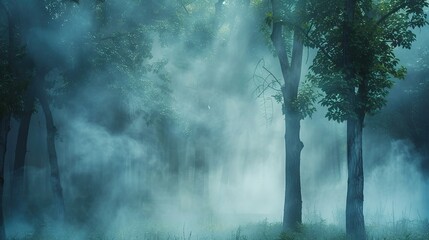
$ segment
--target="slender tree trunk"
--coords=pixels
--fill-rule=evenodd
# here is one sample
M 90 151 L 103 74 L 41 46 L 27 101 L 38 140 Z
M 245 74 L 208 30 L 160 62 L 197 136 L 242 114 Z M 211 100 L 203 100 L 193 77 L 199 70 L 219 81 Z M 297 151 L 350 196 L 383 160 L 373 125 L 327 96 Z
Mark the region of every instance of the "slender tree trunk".
M 285 108 L 285 127 L 286 131 L 285 136 L 286 162 L 286 187 L 284 211 L 283 228 L 286 230 L 291 227 L 296 229 L 297 225 L 302 223 L 302 199 L 301 192 L 300 169 L 301 152 L 303 148 L 303 144 L 300 139 L 300 124 L 301 118 L 300 114 L 293 104 L 297 97 L 298 89 L 300 80 L 303 48 L 303 43 L 297 29 L 294 35 L 293 50 L 291 64 L 290 80 L 285 82 L 284 95 L 283 93 Z
M 349 99 L 355 109 L 356 116 L 351 116 L 347 121 L 347 153 L 348 181 L 346 207 L 346 233 L 349 239 L 354 240 L 362 240 L 366 239 L 365 225 L 363 211 L 363 202 L 364 198 L 363 193 L 364 181 L 363 170 L 362 143 L 363 123 L 365 115 L 361 110 L 359 105 L 362 99 L 360 91 L 364 90 L 361 85 L 357 94 L 353 83 L 355 76 L 353 65 L 352 44 L 354 19 L 354 15 L 357 3 L 357 0 L 345 0 L 345 19 L 343 29 L 343 65 L 346 81 L 350 84 L 349 95 Z
M 15 160 L 13 169 L 12 186 L 11 203 L 14 211 L 21 212 L 21 214 L 24 209 L 24 205 L 25 201 L 24 195 L 24 179 L 25 161 L 27 150 L 27 143 L 30 124 L 33 111 L 34 102 L 35 100 L 31 93 L 29 88 L 28 92 L 29 92 L 24 102 L 24 111 L 22 115 L 19 127 L 17 140 L 15 152 Z
M 286 153 L 285 160 L 285 199 L 284 204 L 283 231 L 297 230 L 302 221 L 302 200 L 300 174 L 300 156 L 303 148 L 303 144 L 300 139 L 300 126 L 301 116 L 298 110 L 293 104 L 297 97 L 300 79 L 302 62 L 303 42 L 298 30 L 295 26 L 294 34 L 291 64 L 289 65 L 286 49 L 283 37 L 283 23 L 279 22 L 274 19 L 273 28 L 271 37 L 278 56 L 284 80 L 284 86 L 282 90 L 284 100 L 283 109 L 285 116 L 285 149 Z M 274 0 L 272 6 L 274 12 L 278 10 Z M 304 1 L 299 1 L 297 7 L 302 8 Z M 275 13 L 273 17 L 278 17 Z
M 207 169 L 206 154 L 204 149 L 205 148 L 198 145 L 202 143 L 199 143 L 198 138 L 195 145 L 194 166 L 194 194 L 203 198 L 204 200 L 207 196 Z
M 4 169 L 7 147 L 7 140 L 8 134 L 10 127 L 10 117 L 8 113 L 4 114 L 3 112 L 1 117 L 0 115 L 0 181 L 0 240 L 5 240 L 6 238 L 4 220 L 3 204 L 4 186 Z M 0 71 L 2 71 L 2 76 L 4 73 L 3 71 L 9 70 L 10 64 L 11 56 L 10 52 L 11 48 L 10 42 L 11 38 L 10 15 L 6 7 L 2 1 L 0 1 Z M 4 79 L 0 79 L 0 81 L 4 81 Z
M 215 4 L 215 26 L 216 26 L 215 30 L 218 30 L 222 24 L 223 20 L 222 16 L 224 0 L 218 0 Z
M 96 23 L 97 31 L 99 32 L 106 24 L 107 20 L 105 12 L 105 0 L 96 0 Z
M 286 131 L 285 136 L 286 161 L 285 172 L 285 199 L 284 204 L 283 227 L 284 231 L 292 230 L 296 230 L 298 226 L 302 223 L 302 199 L 301 192 L 300 169 L 300 156 L 303 145 L 299 139 L 300 127 L 300 118 L 291 114 L 289 117 L 285 117 L 285 127 Z
M 0 140 L 0 240 L 5 240 L 6 238 L 4 220 L 3 204 L 4 186 L 4 167 L 7 148 L 7 141 L 8 135 L 10 128 L 10 116 L 6 116 L 1 118 Z
M 353 240 L 359 240 L 366 239 L 365 226 L 364 221 L 363 208 L 364 194 L 363 196 L 364 182 L 363 168 L 362 147 L 363 117 L 356 120 L 347 120 L 347 152 L 348 174 L 347 203 L 346 201 L 346 231 L 349 238 Z
M 47 134 L 47 147 L 49 159 L 50 168 L 51 172 L 51 185 L 54 196 L 57 209 L 59 218 L 62 219 L 64 216 L 64 209 L 65 211 L 63 193 L 60 177 L 60 173 L 58 163 L 56 148 L 55 143 L 56 129 L 54 125 L 53 117 L 45 93 L 40 90 L 38 96 L 39 101 L 43 110 L 45 118 Z
M 224 2 L 224 0 L 218 0 L 215 4 L 215 13 L 218 18 L 220 14 L 221 14 Z

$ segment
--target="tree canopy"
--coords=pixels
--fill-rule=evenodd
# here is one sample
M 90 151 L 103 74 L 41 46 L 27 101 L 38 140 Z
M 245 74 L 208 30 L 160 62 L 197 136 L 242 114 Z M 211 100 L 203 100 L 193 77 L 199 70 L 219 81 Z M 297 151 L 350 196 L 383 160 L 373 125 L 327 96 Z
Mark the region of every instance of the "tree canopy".
M 350 60 L 349 66 L 344 66 L 344 54 L 343 29 L 345 1 L 309 1 L 308 5 L 309 13 L 313 17 L 308 26 L 307 44 L 311 47 L 318 48 L 319 50 L 310 69 L 309 80 L 321 88 L 324 94 L 320 104 L 328 108 L 327 117 L 337 121 L 343 121 L 355 116 L 359 112 L 372 114 L 379 110 L 386 102 L 385 98 L 394 78 L 404 78 L 406 69 L 400 65 L 399 61 L 394 52 L 395 48 L 410 48 L 415 38 L 414 28 L 425 26 L 427 14 L 423 10 L 429 5 L 426 0 L 374 1 L 364 0 L 366 1 L 357 1 L 357 6 L 354 13 L 354 20 L 347 26 L 350 30 Z M 345 77 L 348 73 L 351 77 L 351 81 Z

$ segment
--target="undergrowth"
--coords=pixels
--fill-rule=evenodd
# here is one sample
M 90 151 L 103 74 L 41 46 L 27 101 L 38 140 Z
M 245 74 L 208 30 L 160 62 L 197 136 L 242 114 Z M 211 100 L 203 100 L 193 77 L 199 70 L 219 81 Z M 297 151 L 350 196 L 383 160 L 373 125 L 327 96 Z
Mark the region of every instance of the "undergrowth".
M 180 233 L 170 233 L 166 231 L 150 230 L 144 230 L 140 233 L 129 234 L 125 233 L 118 234 L 115 236 L 107 236 L 101 233 L 91 233 L 78 236 L 72 232 L 56 234 L 45 231 L 44 233 L 28 234 L 25 236 L 7 238 L 11 240 L 48 240 L 52 239 L 67 240 L 141 240 L 239 240 L 343 240 L 347 239 L 344 229 L 338 226 L 329 224 L 322 220 L 315 223 L 308 223 L 301 225 L 298 231 L 282 233 L 282 227 L 280 223 L 270 223 L 266 220 L 259 222 L 240 226 L 234 229 L 217 229 L 213 231 L 194 233 L 191 231 L 184 231 Z M 429 224 L 428 220 L 411 221 L 412 220 L 403 220 L 393 223 L 382 225 L 369 225 L 366 227 L 368 240 L 429 240 Z

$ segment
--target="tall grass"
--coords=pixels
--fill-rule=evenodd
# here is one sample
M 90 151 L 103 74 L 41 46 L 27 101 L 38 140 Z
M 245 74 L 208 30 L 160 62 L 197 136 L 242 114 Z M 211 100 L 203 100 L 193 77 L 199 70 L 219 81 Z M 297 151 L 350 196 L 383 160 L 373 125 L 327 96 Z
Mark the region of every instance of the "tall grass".
M 160 231 L 152 228 L 149 230 L 143 230 L 139 233 L 135 232 L 131 234 L 125 232 L 112 236 L 107 236 L 103 233 L 99 232 L 86 233 L 84 237 L 78 236 L 71 231 L 69 232 L 56 233 L 47 231 L 27 235 L 23 237 L 10 237 L 9 240 L 48 240 L 52 239 L 65 240 L 79 240 L 83 239 L 88 240 L 145 240 L 347 240 L 344 229 L 336 225 L 327 224 L 324 220 L 317 222 L 303 224 L 297 232 L 290 232 L 282 233 L 282 228 L 281 223 L 269 223 L 266 219 L 261 222 L 243 225 L 232 229 L 222 229 L 208 230 L 205 232 L 198 231 L 194 232 L 183 228 L 182 232 L 169 232 L 166 230 Z M 383 224 L 373 224 L 367 226 L 367 235 L 369 240 L 429 240 L 429 220 L 411 220 L 403 219 L 393 223 Z

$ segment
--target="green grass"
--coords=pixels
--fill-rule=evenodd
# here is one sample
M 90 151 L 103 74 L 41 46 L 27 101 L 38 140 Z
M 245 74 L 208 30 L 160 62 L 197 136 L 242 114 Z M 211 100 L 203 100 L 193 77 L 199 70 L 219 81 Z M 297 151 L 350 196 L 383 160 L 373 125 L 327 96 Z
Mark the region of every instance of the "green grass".
M 169 232 L 165 230 L 156 230 L 152 228 L 149 230 L 142 230 L 139 232 L 127 233 L 127 231 L 110 236 L 100 233 L 90 233 L 83 236 L 76 235 L 73 231 L 56 234 L 50 233 L 48 230 L 33 234 L 29 234 L 24 237 L 11 237 L 10 240 L 48 240 L 52 239 L 69 240 L 79 240 L 83 239 L 88 240 L 176 240 L 326 240 L 345 240 L 346 238 L 344 229 L 338 226 L 328 224 L 322 220 L 318 222 L 303 224 L 297 232 L 281 233 L 281 223 L 270 223 L 265 220 L 257 223 L 243 225 L 232 229 L 210 227 L 202 232 L 194 232 L 187 230 L 183 227 L 182 232 Z M 429 240 L 429 224 L 428 220 L 413 221 L 407 220 L 402 220 L 394 223 L 383 225 L 368 225 L 366 229 L 369 240 Z
M 429 220 L 424 220 L 414 221 L 403 219 L 387 226 L 379 226 L 375 225 L 367 226 L 367 230 L 369 239 L 378 239 L 401 240 L 429 240 Z
M 281 233 L 279 240 L 293 240 L 297 239 L 301 240 L 341 240 L 346 239 L 344 230 L 343 230 L 337 226 L 333 225 L 327 224 L 323 221 L 317 223 L 303 224 L 297 232 L 291 232 Z

